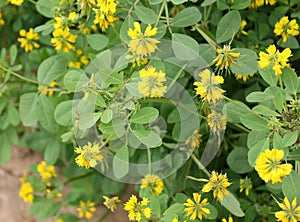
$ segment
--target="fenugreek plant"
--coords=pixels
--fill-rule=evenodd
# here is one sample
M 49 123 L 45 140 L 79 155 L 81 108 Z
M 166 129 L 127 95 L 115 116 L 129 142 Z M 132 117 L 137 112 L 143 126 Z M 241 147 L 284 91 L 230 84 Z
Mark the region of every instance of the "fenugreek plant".
M 243 221 L 278 221 L 295 222 L 300 220 L 300 148 L 299 144 L 300 118 L 299 36 L 300 4 L 298 0 L 120 0 L 0 0 L 0 31 L 1 35 L 0 72 L 0 164 L 10 160 L 12 144 L 42 153 L 44 160 L 25 170 L 20 182 L 19 196 L 30 205 L 29 215 L 37 215 L 40 219 L 53 218 L 56 222 L 97 221 L 112 221 L 107 217 L 123 210 L 128 216 L 127 221 L 179 222 L 192 221 L 220 221 L 224 222 Z M 108 210 L 97 219 L 95 213 L 100 205 Z M 126 195 L 130 199 L 124 199 L 129 184 L 134 184 L 135 192 Z

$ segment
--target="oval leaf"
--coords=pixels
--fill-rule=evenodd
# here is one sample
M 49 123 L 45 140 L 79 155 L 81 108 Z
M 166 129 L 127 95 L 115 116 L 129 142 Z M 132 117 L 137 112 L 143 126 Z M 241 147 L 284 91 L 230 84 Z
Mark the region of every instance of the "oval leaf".
M 137 111 L 130 119 L 130 121 L 131 123 L 144 124 L 150 123 L 157 119 L 158 115 L 159 115 L 159 111 L 157 109 L 150 107 L 146 107 Z
M 216 38 L 218 43 L 221 43 L 226 41 L 232 39 L 235 34 L 239 31 L 241 24 L 241 17 L 239 12 L 235 10 L 229 12 L 221 18 L 221 19 L 218 24 L 216 34 Z
M 129 169 L 129 154 L 128 147 L 126 146 L 124 146 L 118 150 L 115 155 L 113 159 L 113 170 L 115 177 L 119 179 L 123 177 L 128 173 Z
M 146 7 L 137 5 L 136 7 L 135 5 L 135 12 L 137 16 L 143 23 L 148 24 L 154 24 L 156 21 L 157 16 L 155 12 L 151 9 Z
M 193 7 L 188 7 L 190 8 L 186 8 L 179 12 L 174 18 L 171 23 L 171 26 L 176 27 L 185 27 L 193 25 L 200 21 L 202 17 L 202 15 L 198 9 L 199 8 Z

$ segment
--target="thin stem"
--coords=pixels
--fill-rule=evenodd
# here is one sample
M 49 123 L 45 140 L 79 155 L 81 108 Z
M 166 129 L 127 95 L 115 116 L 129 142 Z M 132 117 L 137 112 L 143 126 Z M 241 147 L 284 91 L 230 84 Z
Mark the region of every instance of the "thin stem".
M 128 16 L 130 14 L 136 5 L 140 0 L 136 0 L 132 5 L 132 6 L 128 12 Z
M 205 168 L 194 154 L 191 155 L 191 156 L 193 160 L 196 164 L 200 170 L 202 170 L 209 178 L 211 176 L 207 169 Z
M 98 221 L 99 222 L 104 222 L 106 218 L 111 212 L 110 210 L 107 210 L 101 217 Z
M 200 26 L 196 25 L 195 28 L 204 39 L 214 48 L 217 48 L 218 45 L 217 44 L 215 40 L 214 40 L 201 29 Z
M 168 28 L 170 33 L 172 34 L 172 32 L 170 24 L 170 20 L 169 16 L 168 7 L 167 3 L 165 5 L 165 11 L 166 15 L 167 25 Z M 168 1 L 166 0 L 164 1 L 166 2 Z
M 81 179 L 87 177 L 96 173 L 96 171 L 91 171 L 93 172 L 90 172 L 86 174 L 73 177 L 64 182 L 64 185 L 66 185 L 73 181 Z
M 162 5 L 159 12 L 155 23 L 154 26 L 155 28 L 157 26 L 160 19 L 166 3 L 166 1 L 163 1 Z
M 150 147 L 147 146 L 147 150 L 148 162 L 148 170 L 150 175 L 152 171 L 151 168 L 151 162 L 152 164 L 151 156 L 151 152 Z
M 0 69 L 2 69 L 7 72 L 8 72 L 17 77 L 27 82 L 33 83 L 38 85 L 40 84 L 36 81 L 25 77 L 20 75 L 21 74 L 19 74 L 4 67 L 0 65 Z
M 184 64 L 184 65 L 179 71 L 174 78 L 170 84 L 168 88 L 170 89 L 174 84 L 177 80 L 181 74 L 183 70 L 184 70 L 187 65 L 188 64 Z

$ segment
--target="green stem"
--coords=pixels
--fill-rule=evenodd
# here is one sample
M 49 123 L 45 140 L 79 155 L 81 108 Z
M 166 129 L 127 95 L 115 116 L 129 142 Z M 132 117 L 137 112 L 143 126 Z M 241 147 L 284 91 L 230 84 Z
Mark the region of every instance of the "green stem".
M 88 174 L 81 175 L 71 178 L 64 182 L 64 185 L 66 185 L 73 181 L 81 179 L 87 177 L 96 173 L 96 171 L 94 171 L 87 173 Z
M 104 222 L 106 218 L 111 212 L 110 210 L 107 210 L 101 217 L 98 221 L 99 222 Z
M 128 14 L 129 15 L 132 11 L 136 5 L 140 0 L 136 0 L 132 5 L 132 6 L 129 11 Z
M 200 170 L 202 170 L 209 178 L 211 176 L 207 169 L 204 167 L 194 154 L 191 155 L 191 156 L 193 160 L 196 164 Z
M 162 5 L 159 12 L 155 23 L 154 26 L 155 28 L 157 26 L 160 19 L 166 3 L 166 1 L 163 1 Z
M 183 70 L 184 70 L 187 65 L 188 64 L 184 64 L 184 65 L 179 71 L 174 78 L 170 84 L 168 88 L 169 89 L 172 87 L 177 80 L 181 74 Z
M 199 33 L 208 43 L 209 44 L 214 48 L 218 48 L 216 47 L 218 46 L 215 40 L 213 39 L 207 34 L 201 29 L 203 28 L 199 28 L 201 27 L 197 25 L 196 27 L 195 25 L 195 28 Z
M 34 5 L 38 5 L 38 3 L 32 0 L 27 0 L 30 2 L 34 4 Z
M 170 20 L 169 16 L 168 7 L 167 3 L 165 5 L 165 11 L 166 15 L 167 25 L 168 28 L 170 33 L 172 34 L 172 32 L 170 24 Z M 166 2 L 168 1 L 166 0 L 164 1 Z
M 6 68 L 0 65 L 0 69 L 2 69 L 7 72 L 8 72 L 17 77 L 27 82 L 33 83 L 39 85 L 39 83 L 37 81 L 27 78 L 23 76 L 21 76 L 21 75 Z
M 148 162 L 148 170 L 150 175 L 152 171 L 151 168 L 151 162 L 152 164 L 151 156 L 151 152 L 150 147 L 147 146 L 147 150 Z

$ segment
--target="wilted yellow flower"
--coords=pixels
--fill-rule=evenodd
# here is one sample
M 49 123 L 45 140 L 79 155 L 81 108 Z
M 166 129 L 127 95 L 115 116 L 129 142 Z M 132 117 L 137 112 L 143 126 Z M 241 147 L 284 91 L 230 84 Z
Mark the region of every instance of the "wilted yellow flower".
M 202 191 L 203 192 L 208 192 L 213 191 L 213 195 L 216 199 L 216 196 L 219 200 L 223 200 L 223 196 L 229 194 L 228 190 L 226 188 L 230 186 L 232 184 L 229 182 L 226 174 L 218 174 L 217 172 L 213 171 L 209 179 L 209 182 L 203 186 Z
M 280 21 L 275 24 L 275 27 L 274 32 L 276 36 L 282 35 L 282 41 L 285 42 L 286 42 L 289 36 L 297 36 L 299 33 L 299 26 L 296 21 L 295 19 L 294 19 L 290 21 L 289 20 L 287 16 L 285 16 L 281 18 Z
M 254 76 L 254 74 L 245 75 L 239 74 L 234 74 L 237 80 L 242 79 L 245 83 L 249 78 Z
M 141 221 L 143 216 L 147 219 L 149 219 L 151 216 L 151 208 L 148 207 L 149 199 L 144 197 L 141 201 L 138 202 L 137 197 L 134 195 L 132 195 L 128 201 L 124 204 L 124 208 L 127 212 L 128 210 L 128 216 L 129 220 L 133 221 L 135 220 L 139 222 Z
M 102 31 L 103 33 L 109 26 L 113 26 L 113 23 L 118 20 L 119 20 L 119 18 L 114 16 L 117 6 L 119 2 L 118 1 L 110 0 L 94 0 L 90 2 L 94 5 L 93 6 L 93 11 L 95 12 L 96 16 L 94 20 L 94 24 L 99 24 Z M 94 8 L 96 5 L 97 7 L 98 8 Z
M 113 212 L 115 212 L 113 211 L 117 208 L 117 204 L 120 203 L 120 200 L 118 196 L 117 196 L 110 198 L 106 196 L 104 196 L 102 197 L 106 200 L 103 203 L 107 208 Z
M 88 219 L 92 217 L 93 216 L 93 212 L 96 211 L 95 204 L 96 203 L 92 202 L 90 200 L 86 202 L 80 201 L 80 207 L 77 208 L 78 213 L 80 218 L 84 218 Z
M 45 86 L 41 87 L 43 86 L 38 86 L 38 91 L 43 94 L 45 95 L 52 96 L 53 96 L 54 92 L 54 90 L 52 88 L 58 85 L 56 81 L 54 81 L 50 83 L 49 86 Z
M 288 58 L 292 56 L 291 50 L 288 48 L 284 49 L 281 53 L 279 50 L 276 50 L 276 46 L 273 44 L 268 47 L 266 51 L 268 52 L 268 54 L 264 52 L 259 52 L 259 59 L 258 63 L 261 69 L 262 68 L 266 68 L 270 66 L 271 65 L 273 70 L 274 70 L 276 75 L 278 75 L 282 74 L 282 70 L 283 68 L 288 66 Z
M 183 209 L 187 212 L 187 216 L 190 216 L 190 220 L 195 220 L 198 216 L 198 219 L 202 220 L 203 216 L 210 214 L 210 210 L 208 208 L 204 208 L 209 204 L 207 198 L 204 198 L 201 202 L 201 195 L 198 193 L 193 193 L 193 200 L 190 198 L 188 198 L 186 203 L 184 203 L 185 209 Z
M 200 82 L 195 82 L 194 85 L 196 86 L 195 91 L 196 89 L 196 94 L 200 96 L 200 98 L 201 98 L 210 103 L 215 103 L 219 100 L 223 98 L 223 94 L 225 91 L 219 87 L 219 83 L 220 84 L 224 83 L 224 80 L 222 76 L 216 76 L 207 69 L 205 69 L 205 70 L 199 73 L 200 78 L 201 78 Z
M 38 164 L 37 169 L 37 170 L 41 176 L 43 180 L 48 180 L 53 177 L 56 177 L 57 176 L 56 171 L 54 167 L 55 166 L 50 165 L 48 166 L 45 161 L 42 161 Z
M 142 179 L 141 184 L 141 188 L 149 188 L 152 194 L 154 195 L 158 195 L 163 191 L 164 185 L 163 181 L 161 180 L 159 176 L 152 174 L 148 174 Z
M 93 146 L 89 141 L 88 144 L 81 147 L 80 146 L 73 151 L 78 154 L 79 154 L 75 159 L 76 164 L 79 166 L 87 168 L 94 167 L 96 166 L 98 161 L 102 161 L 104 157 L 103 156 L 101 153 L 100 147 L 98 143 L 93 144 Z
M 144 95 L 144 96 L 153 98 L 162 97 L 166 91 L 168 87 L 163 85 L 166 80 L 164 71 L 159 70 L 161 71 L 156 71 L 156 67 L 151 67 L 144 69 L 140 70 L 139 74 L 142 81 L 138 82 L 138 89 L 139 93 Z
M 293 200 L 291 204 L 286 196 L 285 198 L 284 196 L 284 203 L 277 203 L 282 210 L 280 211 L 275 212 L 275 217 L 279 220 L 277 221 L 290 222 L 295 222 L 300 221 L 300 207 L 297 203 L 296 196 Z
M 212 110 L 210 114 L 206 117 L 208 117 L 207 122 L 208 120 L 208 124 L 211 130 L 211 132 L 215 133 L 221 130 L 225 130 L 226 128 L 227 121 L 226 116 L 222 115 L 221 113 L 217 112 L 214 110 Z
M 22 36 L 17 40 L 21 43 L 21 47 L 24 48 L 25 52 L 28 52 L 34 49 L 35 48 L 39 48 L 39 44 L 35 41 L 39 40 L 39 35 L 35 32 L 34 32 L 33 28 L 30 28 L 28 32 L 25 32 L 27 31 L 23 29 L 19 31 L 19 35 Z
M 27 174 L 25 173 L 21 179 L 20 177 L 21 187 L 19 191 L 19 197 L 21 197 L 22 198 L 24 202 L 29 202 L 29 203 L 33 202 L 34 197 L 33 193 L 34 191 L 32 186 L 27 180 Z
M 185 144 L 190 146 L 195 149 L 196 148 L 198 148 L 199 147 L 201 142 L 203 141 L 201 140 L 202 134 L 200 134 L 198 129 L 195 129 L 193 133 L 185 142 Z
M 240 193 L 243 192 L 244 189 L 245 191 L 246 196 L 250 195 L 249 194 L 249 192 L 252 188 L 252 182 L 250 177 L 249 179 L 246 175 L 245 179 L 240 179 Z
M 255 169 L 258 173 L 259 176 L 266 182 L 272 181 L 272 184 L 277 183 L 282 181 L 282 177 L 290 174 L 293 168 L 292 164 L 287 163 L 285 164 L 281 164 L 281 160 L 282 160 L 284 156 L 284 152 L 285 151 L 274 148 L 271 150 L 268 149 L 261 153 L 256 160 L 255 165 Z
M 221 70 L 225 69 L 227 70 L 230 65 L 236 62 L 236 59 L 240 57 L 240 53 L 236 52 L 233 51 L 236 49 L 231 49 L 230 45 L 225 45 L 224 44 L 223 49 L 218 48 L 216 49 L 218 54 L 214 60 L 213 62 L 214 62 L 216 67 Z
M 23 4 L 24 0 L 8 0 L 8 2 L 14 5 L 18 6 L 22 5 L 22 2 Z

